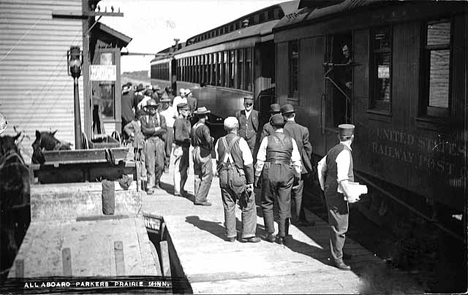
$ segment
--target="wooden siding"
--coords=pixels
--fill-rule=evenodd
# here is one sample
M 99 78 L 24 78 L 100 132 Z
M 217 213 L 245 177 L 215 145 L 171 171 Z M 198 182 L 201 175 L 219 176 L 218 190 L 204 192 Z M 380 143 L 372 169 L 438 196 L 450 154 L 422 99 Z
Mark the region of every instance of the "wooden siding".
M 82 10 L 82 1 L 33 0 L 35 1 L 19 0 L 11 1 L 0 0 L 0 67 L 0 111 L 8 120 L 8 128 L 5 134 L 14 134 L 13 125 L 23 132 L 26 136 L 21 144 L 22 154 L 28 163 L 32 152 L 31 145 L 35 138 L 35 130 L 58 130 L 56 135 L 58 139 L 74 143 L 74 95 L 73 78 L 67 74 L 67 52 L 71 46 L 78 46 L 83 49 L 83 37 L 82 20 L 76 19 L 70 19 L 52 18 L 52 11 L 65 11 L 79 14 Z M 83 125 L 83 77 L 79 78 L 79 88 L 81 108 L 81 121 Z

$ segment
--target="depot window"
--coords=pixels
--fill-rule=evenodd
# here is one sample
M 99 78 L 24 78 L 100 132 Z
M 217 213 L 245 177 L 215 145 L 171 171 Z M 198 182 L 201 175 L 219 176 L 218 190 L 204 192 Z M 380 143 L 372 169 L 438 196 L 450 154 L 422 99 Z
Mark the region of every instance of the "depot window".
M 450 85 L 451 51 L 451 22 L 448 20 L 439 20 L 426 23 L 425 28 L 425 34 L 423 50 L 423 61 L 421 64 L 423 68 L 422 72 L 423 74 L 423 96 L 421 106 L 421 115 L 431 117 L 449 117 L 449 111 Z
M 391 69 L 392 61 L 392 42 L 391 27 L 383 27 L 383 28 L 372 29 L 371 38 L 372 45 L 371 50 L 371 66 L 370 73 L 371 83 L 370 108 L 371 110 L 380 111 L 384 113 L 391 113 L 391 87 L 392 73 Z

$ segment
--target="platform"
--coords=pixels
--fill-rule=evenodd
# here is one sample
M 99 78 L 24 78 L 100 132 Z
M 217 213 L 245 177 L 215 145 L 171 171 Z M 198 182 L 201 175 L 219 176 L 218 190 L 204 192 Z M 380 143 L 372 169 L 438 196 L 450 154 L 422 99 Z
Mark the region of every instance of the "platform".
M 258 244 L 236 242 L 230 243 L 225 240 L 224 217 L 218 178 L 214 177 L 208 200 L 214 205 L 209 207 L 193 205 L 193 196 L 186 198 L 173 196 L 172 165 L 170 171 L 161 178 L 161 189 L 150 195 L 143 194 L 143 213 L 162 216 L 183 273 L 186 277 L 193 293 L 213 293 L 217 294 L 234 293 L 266 293 L 351 294 L 363 293 L 372 294 L 387 292 L 396 293 L 422 293 L 419 287 L 405 273 L 401 273 L 387 267 L 383 261 L 349 238 L 346 240 L 345 251 L 353 255 L 352 259 L 346 262 L 351 265 L 353 271 L 343 271 L 332 266 L 329 256 L 329 230 L 327 223 L 306 209 L 308 219 L 316 221 L 316 225 L 311 227 L 291 227 L 292 241 L 285 246 L 263 240 Z M 260 208 L 257 204 L 257 235 L 264 238 L 265 234 Z M 193 167 L 191 165 L 186 189 L 193 195 Z M 240 229 L 240 210 L 236 210 L 238 232 Z

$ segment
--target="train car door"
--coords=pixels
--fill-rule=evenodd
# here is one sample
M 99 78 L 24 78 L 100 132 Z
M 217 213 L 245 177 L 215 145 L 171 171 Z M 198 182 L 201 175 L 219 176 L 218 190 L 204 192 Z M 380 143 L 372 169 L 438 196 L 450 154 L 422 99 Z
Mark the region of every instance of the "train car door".
M 352 73 L 352 36 L 351 32 L 346 33 L 330 35 L 325 38 L 325 50 L 323 68 L 324 66 L 324 94 L 322 97 L 322 131 L 325 141 L 326 151 L 338 143 L 337 135 L 338 131 L 337 127 L 339 124 L 352 123 L 352 84 L 353 80 Z

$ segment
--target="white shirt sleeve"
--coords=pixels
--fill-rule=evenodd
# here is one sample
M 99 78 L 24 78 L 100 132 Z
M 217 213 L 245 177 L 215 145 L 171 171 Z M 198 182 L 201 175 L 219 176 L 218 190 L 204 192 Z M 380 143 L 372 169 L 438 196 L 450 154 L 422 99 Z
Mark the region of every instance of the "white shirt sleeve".
M 260 145 L 259 149 L 257 153 L 257 161 L 255 167 L 255 175 L 258 176 L 260 175 L 263 169 L 264 163 L 266 160 L 266 149 L 268 145 L 268 137 L 265 137 L 262 141 Z
M 336 159 L 337 167 L 337 174 L 338 190 L 336 190 L 340 193 L 344 193 L 341 183 L 343 181 L 348 181 L 349 179 L 348 174 L 351 161 L 351 156 L 350 151 L 349 151 L 345 149 L 344 150 L 340 152 Z
M 220 141 L 220 140 L 219 138 L 216 142 L 215 147 L 216 160 L 219 161 L 218 146 L 218 145 Z
M 327 172 L 327 168 L 326 161 L 327 156 L 324 156 L 319 162 L 317 166 L 317 172 L 320 185 L 320 186 L 323 192 L 324 191 L 325 179 L 325 173 Z
M 248 165 L 253 163 L 253 158 L 249 147 L 245 139 L 241 138 L 239 140 L 239 147 L 241 151 L 244 165 Z
M 295 169 L 297 174 L 301 174 L 302 169 L 301 156 L 299 153 L 297 145 L 295 139 L 292 138 L 292 142 L 293 148 L 291 158 L 292 164 Z

